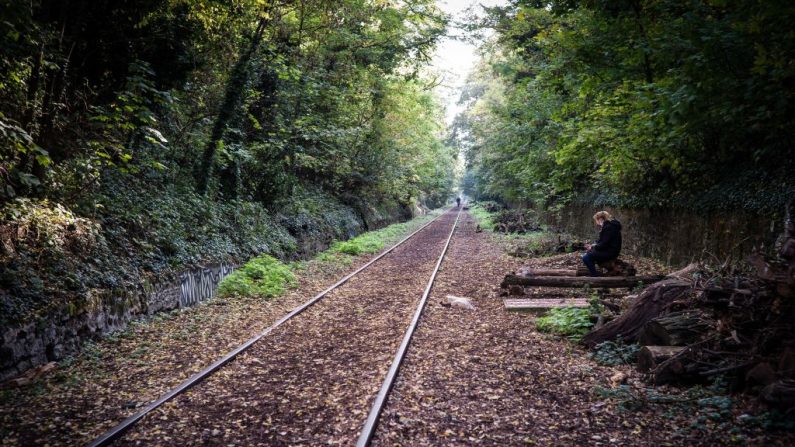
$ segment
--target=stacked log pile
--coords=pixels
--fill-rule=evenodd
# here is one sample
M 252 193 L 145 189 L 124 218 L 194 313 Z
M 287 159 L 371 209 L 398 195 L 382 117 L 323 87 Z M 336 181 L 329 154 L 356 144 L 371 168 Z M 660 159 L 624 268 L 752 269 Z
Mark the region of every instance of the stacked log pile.
M 591 348 L 605 341 L 619 339 L 644 345 L 639 354 L 638 367 L 655 384 L 677 383 L 682 384 L 705 382 L 719 375 L 729 379 L 735 390 L 751 390 L 759 393 L 760 400 L 784 410 L 795 409 L 795 229 L 789 217 L 775 257 L 756 255 L 749 259 L 757 273 L 744 275 L 711 274 L 695 266 L 691 266 L 647 287 L 633 301 L 629 308 L 615 319 L 586 335 L 581 342 Z

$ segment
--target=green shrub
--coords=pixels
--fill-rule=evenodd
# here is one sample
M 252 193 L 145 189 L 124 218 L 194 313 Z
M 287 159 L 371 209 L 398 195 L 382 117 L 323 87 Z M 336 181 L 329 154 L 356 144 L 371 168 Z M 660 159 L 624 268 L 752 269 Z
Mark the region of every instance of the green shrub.
M 355 256 L 362 254 L 374 253 L 381 250 L 384 246 L 384 242 L 376 234 L 370 233 L 361 235 L 347 241 L 340 241 L 333 244 L 330 251 L 334 252 L 343 253 Z
M 271 298 L 281 295 L 287 287 L 295 284 L 295 277 L 290 267 L 270 255 L 263 255 L 253 259 L 224 279 L 218 287 L 218 296 L 229 296 L 233 295 L 244 296 L 256 296 L 266 298 Z
M 541 317 L 536 320 L 536 328 L 541 332 L 545 332 L 565 336 L 576 339 L 587 333 L 593 325 L 591 321 L 591 310 L 587 308 L 566 307 L 562 308 L 551 309 L 546 315 Z

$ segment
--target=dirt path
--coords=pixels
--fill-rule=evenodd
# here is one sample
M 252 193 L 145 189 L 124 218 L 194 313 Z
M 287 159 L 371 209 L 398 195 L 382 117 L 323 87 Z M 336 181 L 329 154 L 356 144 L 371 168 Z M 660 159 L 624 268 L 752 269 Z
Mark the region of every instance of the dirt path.
M 450 212 L 395 251 L 355 277 L 297 318 L 279 328 L 217 374 L 147 417 L 120 441 L 118 445 L 152 444 L 163 445 L 350 445 L 355 439 L 412 315 L 456 216 L 455 212 Z

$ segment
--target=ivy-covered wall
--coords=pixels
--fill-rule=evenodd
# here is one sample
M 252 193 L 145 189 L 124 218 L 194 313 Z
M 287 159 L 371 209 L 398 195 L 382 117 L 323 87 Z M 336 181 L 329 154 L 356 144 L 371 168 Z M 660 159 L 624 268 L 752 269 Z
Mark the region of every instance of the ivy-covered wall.
M 134 189 L 129 186 L 108 192 L 107 205 L 91 217 L 82 217 L 62 205 L 43 200 L 18 200 L 3 208 L 0 223 L 0 381 L 46 362 L 58 360 L 76 351 L 84 341 L 124 328 L 131 319 L 194 304 L 209 297 L 223 274 L 254 256 L 265 253 L 287 260 L 307 258 L 327 248 L 336 240 L 346 240 L 363 232 L 412 217 L 408 207 L 389 200 L 371 204 L 364 198 L 351 206 L 320 190 L 306 189 L 296 190 L 292 199 L 273 211 L 251 202 L 216 202 L 179 189 Z

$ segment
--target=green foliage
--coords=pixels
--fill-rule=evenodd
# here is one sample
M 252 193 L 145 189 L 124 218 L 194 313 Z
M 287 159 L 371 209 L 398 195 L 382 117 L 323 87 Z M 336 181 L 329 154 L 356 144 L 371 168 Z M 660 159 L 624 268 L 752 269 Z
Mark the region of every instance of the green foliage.
M 128 289 L 143 279 L 213 262 L 248 259 L 263 253 L 282 259 L 308 257 L 333 243 L 407 216 L 412 206 L 442 204 L 452 189 L 455 152 L 443 142 L 443 114 L 420 72 L 448 21 L 431 0 L 396 2 L 345 0 L 330 6 L 322 1 L 287 2 L 237 1 L 230 8 L 211 0 L 102 2 L 75 0 L 66 9 L 56 0 L 29 2 L 0 0 L 0 199 L 1 231 L 19 224 L 32 230 L 0 258 L 0 281 L 10 297 L 0 302 L 0 321 L 16 321 L 41 315 L 56 306 L 76 315 L 84 310 L 86 290 Z M 74 226 L 52 216 L 61 212 L 80 224 Z
M 181 184 L 217 200 L 245 200 L 272 207 L 293 196 L 297 187 L 317 188 L 346 201 L 442 204 L 452 190 L 455 152 L 441 141 L 443 113 L 418 72 L 443 32 L 448 20 L 431 0 L 390 3 L 367 0 L 346 0 L 329 9 L 325 2 L 276 3 L 246 0 L 224 9 L 212 1 L 170 2 L 134 1 L 125 3 L 76 1 L 65 10 L 52 0 L 27 4 L 2 0 L 5 20 L 0 25 L 0 146 L 0 204 L 18 195 L 39 195 L 57 199 L 66 206 L 92 199 L 118 172 L 155 185 Z
M 222 280 L 218 288 L 218 295 L 223 297 L 232 295 L 243 296 L 251 296 L 265 298 L 271 298 L 279 296 L 290 286 L 295 283 L 295 277 L 290 267 L 270 255 L 263 255 L 249 261 L 243 266 Z
M 356 256 L 361 254 L 374 253 L 383 249 L 384 243 L 378 238 L 369 234 L 365 234 L 347 241 L 336 242 L 331 249 L 332 251 L 346 254 Z
M 536 319 L 536 328 L 541 332 L 545 332 L 568 337 L 575 340 L 588 333 L 593 324 L 591 321 L 591 310 L 587 308 L 581 308 L 567 307 L 565 308 L 553 308 L 545 315 Z
M 627 385 L 622 385 L 613 389 L 598 387 L 594 389 L 595 394 L 600 397 L 615 400 L 622 411 L 638 411 L 661 405 L 665 410 L 662 416 L 668 419 L 687 417 L 691 422 L 689 426 L 683 426 L 677 431 L 682 434 L 691 434 L 708 430 L 707 423 L 720 430 L 734 425 L 732 409 L 734 403 L 732 397 L 728 395 L 724 382 L 718 380 L 708 387 L 697 386 L 684 389 L 680 392 L 663 392 L 655 388 L 636 389 Z
M 494 224 L 493 217 L 495 213 L 490 212 L 486 210 L 481 204 L 476 204 L 470 207 L 470 213 L 476 220 L 481 228 L 487 231 L 492 232 L 494 231 Z
M 416 219 L 411 222 L 393 224 L 381 229 L 365 233 L 346 241 L 335 242 L 329 250 L 332 253 L 342 253 L 350 255 L 372 254 L 381 250 L 387 245 L 397 242 L 398 238 L 402 237 L 408 234 L 412 227 L 427 220 L 431 219 L 435 215 L 429 215 L 424 218 Z
M 601 365 L 610 366 L 614 366 L 626 364 L 631 364 L 636 362 L 640 347 L 637 343 L 628 344 L 619 338 L 617 341 L 608 341 L 598 344 L 590 355 L 595 361 Z
M 780 210 L 795 191 L 791 174 L 794 159 L 789 156 L 793 125 L 793 71 L 787 63 L 795 52 L 786 24 L 795 17 L 795 10 L 778 2 L 704 2 L 644 1 L 624 3 L 555 1 L 551 2 L 513 2 L 509 7 L 493 9 L 491 19 L 497 23 L 498 35 L 488 59 L 470 78 L 462 100 L 470 107 L 456 119 L 456 145 L 466 151 L 468 170 L 465 185 L 469 194 L 553 208 L 573 200 L 595 204 L 640 207 L 680 206 L 704 209 Z

